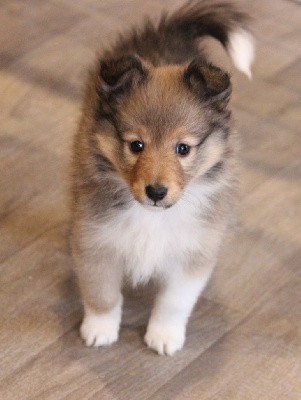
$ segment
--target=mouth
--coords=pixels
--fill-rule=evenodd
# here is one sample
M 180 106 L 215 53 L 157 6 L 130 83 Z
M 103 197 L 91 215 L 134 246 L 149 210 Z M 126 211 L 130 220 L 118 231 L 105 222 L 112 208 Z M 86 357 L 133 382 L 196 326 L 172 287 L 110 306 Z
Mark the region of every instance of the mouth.
M 166 209 L 168 209 L 172 207 L 174 205 L 172 204 L 163 205 L 161 204 L 157 204 L 155 201 L 152 206 L 155 207 Z
M 154 202 L 147 203 L 143 203 L 139 202 L 143 207 L 149 210 L 158 211 L 163 211 L 168 209 L 172 207 L 174 205 L 172 204 L 160 204 L 160 202 L 158 202 L 154 201 Z

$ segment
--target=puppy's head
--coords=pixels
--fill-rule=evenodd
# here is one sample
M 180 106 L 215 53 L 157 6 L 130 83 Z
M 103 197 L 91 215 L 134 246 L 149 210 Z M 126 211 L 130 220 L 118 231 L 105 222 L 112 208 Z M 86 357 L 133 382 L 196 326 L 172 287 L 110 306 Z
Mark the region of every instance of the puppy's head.
M 209 169 L 219 162 L 225 151 L 229 129 L 230 112 L 226 108 L 231 91 L 230 79 L 226 73 L 202 60 L 196 60 L 185 66 L 169 66 L 154 68 L 135 56 L 125 56 L 121 58 L 102 62 L 100 68 L 98 83 L 99 107 L 97 115 L 97 145 L 101 155 L 109 161 L 112 168 L 120 174 L 127 183 L 134 198 L 143 205 L 167 208 L 176 203 L 188 183 L 201 178 Z

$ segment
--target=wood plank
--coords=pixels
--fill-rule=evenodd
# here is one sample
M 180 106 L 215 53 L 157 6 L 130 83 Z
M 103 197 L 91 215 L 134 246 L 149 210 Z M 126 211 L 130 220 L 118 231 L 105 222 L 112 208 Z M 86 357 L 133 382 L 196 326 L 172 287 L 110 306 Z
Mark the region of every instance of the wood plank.
M 301 305 L 300 301 L 301 279 L 300 273 L 278 290 L 272 293 L 268 301 L 261 307 L 255 310 L 240 324 L 211 347 L 153 395 L 147 398 L 153 400 L 158 400 L 163 398 L 167 400 L 197 400 L 201 399 L 228 400 L 242 399 L 251 400 L 265 399 L 270 400 L 297 400 L 300 396 L 301 391 L 300 376 L 300 364 L 295 361 L 301 358 Z
M 0 384 L 0 390 L 5 399 L 15 399 L 18 393 L 22 392 L 24 400 L 36 398 L 51 399 L 86 399 L 90 398 L 113 399 L 120 397 L 127 399 L 137 399 L 145 398 L 186 366 L 228 330 L 237 322 L 238 314 L 225 309 L 221 306 L 207 301 L 201 301 L 195 312 L 190 324 L 187 344 L 184 350 L 173 358 L 167 357 L 160 357 L 146 348 L 142 341 L 149 309 L 136 302 L 131 304 L 133 308 L 127 308 L 122 324 L 120 341 L 110 348 L 96 349 L 85 348 L 79 338 L 77 329 L 69 331 L 45 349 L 5 377 Z M 30 336 L 43 337 L 42 325 L 40 333 L 37 324 L 27 324 L 33 328 Z M 54 324 L 48 324 L 49 335 L 44 332 L 44 336 L 47 341 L 54 332 Z M 23 337 L 23 348 L 27 345 Z M 67 316 L 67 325 L 71 322 Z M 16 383 L 15 375 L 19 376 Z M 27 385 L 30 378 L 31 384 Z M 67 315 L 73 314 L 67 311 Z M 47 320 L 47 314 L 43 319 Z M 143 381 L 143 385 L 138 384 Z
M 53 152 L 43 148 L 29 140 L 20 140 L 13 136 L 0 136 L 0 140 L 4 146 L 4 153 L 1 161 L 3 168 L 0 178 L 1 189 L 0 196 L 1 214 L 0 223 L 0 257 L 2 261 L 33 240 L 46 230 L 68 218 L 68 198 L 66 194 L 68 161 L 61 158 Z M 16 156 L 20 155 L 16 161 Z
M 300 94 L 301 92 L 301 84 L 298 78 L 299 76 L 300 71 L 301 67 L 301 57 L 297 58 L 299 59 L 294 60 L 291 64 L 284 68 L 280 71 L 273 77 L 273 81 L 283 85 Z M 300 33 L 300 38 L 301 36 L 301 31 Z
M 18 1 L 10 1 L 1 5 L 0 13 L 0 66 L 8 66 L 18 57 L 50 37 L 67 30 L 86 16 L 82 9 L 81 12 L 77 11 L 72 7 L 65 5 L 61 3 L 59 7 L 50 1 L 45 2 L 35 1 L 26 2 Z
M 262 303 L 272 290 L 276 290 L 280 285 L 290 280 L 297 273 L 300 260 L 301 236 L 299 226 L 301 211 L 301 190 L 300 185 L 296 185 L 300 175 L 301 162 L 292 164 L 260 186 L 255 191 L 245 198 L 241 205 L 240 222 L 237 233 L 221 255 L 219 265 L 207 290 L 205 295 L 210 299 L 232 308 L 248 313 L 257 305 Z
M 66 232 L 66 225 L 61 225 L 57 228 L 48 231 L 22 251 L 1 264 L 1 302 L 0 351 L 1 357 L 0 361 L 1 379 L 16 369 L 21 367 L 23 363 L 34 357 L 39 351 L 55 341 L 73 324 L 78 321 L 78 316 L 69 305 L 74 304 L 79 305 L 79 298 L 70 268 L 70 258 L 67 253 Z
M 290 164 L 298 161 L 301 157 L 301 138 L 298 130 L 281 125 L 273 119 L 267 118 L 259 118 L 255 115 L 244 110 L 236 108 L 234 112 L 234 117 L 241 140 L 241 147 L 239 156 L 241 163 L 241 195 L 245 197 L 258 187 Z
M 260 117 L 272 117 L 277 115 L 283 109 L 289 106 L 296 101 L 299 101 L 300 98 L 298 94 L 284 87 L 274 83 L 271 83 L 256 76 L 255 75 L 251 82 L 241 75 L 235 75 L 232 80 L 233 84 L 233 94 L 232 103 L 236 106 L 245 109 L 247 109 Z M 256 101 L 251 101 L 251 99 L 256 99 Z

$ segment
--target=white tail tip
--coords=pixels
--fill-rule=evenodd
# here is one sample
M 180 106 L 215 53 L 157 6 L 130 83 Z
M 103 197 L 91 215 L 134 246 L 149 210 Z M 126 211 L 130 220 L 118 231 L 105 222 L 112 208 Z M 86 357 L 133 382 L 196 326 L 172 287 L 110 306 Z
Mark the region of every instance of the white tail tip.
M 233 61 L 235 66 L 241 71 L 247 75 L 250 80 L 252 75 L 251 72 L 251 67 L 254 60 L 255 54 L 255 49 L 253 36 L 248 32 L 240 28 L 230 33 L 229 38 L 229 42 L 227 46 L 230 55 Z

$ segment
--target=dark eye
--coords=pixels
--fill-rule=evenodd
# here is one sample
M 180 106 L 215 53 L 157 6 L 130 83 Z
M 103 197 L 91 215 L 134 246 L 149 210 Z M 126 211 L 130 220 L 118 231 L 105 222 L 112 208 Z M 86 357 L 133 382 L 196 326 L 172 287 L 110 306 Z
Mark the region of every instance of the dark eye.
M 180 156 L 184 156 L 187 155 L 190 151 L 190 146 L 186 145 L 188 144 L 181 143 L 176 146 L 176 150 L 177 154 L 182 155 Z
M 134 141 L 130 143 L 130 148 L 133 153 L 138 153 L 143 151 L 144 147 L 144 146 L 143 142 L 136 140 L 138 141 Z

